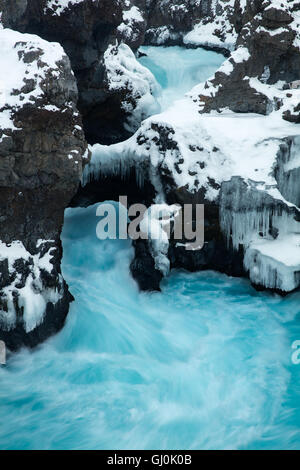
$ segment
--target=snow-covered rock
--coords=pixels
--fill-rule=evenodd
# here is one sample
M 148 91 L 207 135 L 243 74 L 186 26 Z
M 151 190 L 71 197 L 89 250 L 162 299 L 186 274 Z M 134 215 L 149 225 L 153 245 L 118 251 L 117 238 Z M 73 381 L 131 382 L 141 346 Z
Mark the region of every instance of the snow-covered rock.
M 220 50 L 225 53 L 229 50 L 233 50 L 237 37 L 236 29 L 233 16 L 235 4 L 234 0 L 160 0 L 150 3 L 147 10 L 148 14 L 147 30 L 145 37 L 147 44 L 160 45 L 184 44 L 190 47 L 197 47 L 202 46 Z
M 26 334 L 30 333 L 43 323 L 47 309 L 47 304 L 51 304 L 53 309 L 57 306 L 58 302 L 62 300 L 65 294 L 64 289 L 64 282 L 61 274 L 58 274 L 58 284 L 54 287 L 47 286 L 47 276 L 51 276 L 54 268 L 53 252 L 57 250 L 54 241 L 48 240 L 38 240 L 37 245 L 37 253 L 34 255 L 27 251 L 21 241 L 14 241 L 10 244 L 0 243 L 0 262 L 2 266 L 6 265 L 7 272 L 2 274 L 2 280 L 6 274 L 11 283 L 3 288 L 1 293 L 0 328 L 7 332 L 16 329 L 17 325 L 25 330 Z M 28 271 L 27 277 L 24 272 Z M 7 307 L 7 310 L 2 307 Z
M 253 112 L 263 114 L 268 114 L 280 108 L 284 119 L 293 122 L 300 122 L 300 91 L 296 84 L 300 78 L 299 72 L 300 62 L 300 31 L 299 27 L 300 19 L 297 1 L 281 2 L 266 0 L 258 5 L 256 9 L 252 10 L 252 16 L 248 22 L 242 26 L 237 41 L 235 50 L 221 69 L 198 90 L 199 103 L 204 113 L 227 108 L 235 112 Z M 253 7 L 253 3 L 249 0 L 245 4 L 245 8 Z
M 235 47 L 237 37 L 237 33 L 233 21 L 235 0 L 217 0 L 206 3 L 210 3 L 207 14 L 202 20 L 194 25 L 193 29 L 186 34 L 183 39 L 184 44 L 195 46 L 204 46 L 216 49 L 232 51 Z
M 114 46 L 110 45 L 104 55 L 105 81 L 108 89 L 108 93 L 119 97 L 120 105 L 120 111 L 124 113 L 124 126 L 127 131 L 133 133 L 139 128 L 143 120 L 153 114 L 160 111 L 160 107 L 157 100 L 159 92 L 159 86 L 151 72 L 137 61 L 135 56 L 131 49 L 126 44 L 122 43 Z
M 118 26 L 117 31 L 117 38 L 133 48 L 136 49 L 142 44 L 144 40 L 144 36 L 146 28 L 146 12 L 139 8 L 139 7 L 128 2 L 128 7 L 125 2 L 126 9 L 124 9 L 123 14 L 123 19 L 122 23 Z
M 71 297 L 60 270 L 61 250 L 60 235 L 65 208 L 77 190 L 84 162 L 88 154 L 80 117 L 76 105 L 78 95 L 76 83 L 69 60 L 61 46 L 56 43 L 50 43 L 34 35 L 24 34 L 3 28 L 0 32 L 1 55 L 0 60 L 0 189 L 1 194 L 0 205 L 1 226 L 0 232 L 0 338 L 12 349 L 25 345 L 33 346 L 62 327 L 67 314 Z
M 50 12 L 54 15 L 59 16 L 64 12 L 69 9 L 71 9 L 74 5 L 78 5 L 86 0 L 46 0 L 46 2 L 44 6 L 44 13 L 46 13 Z M 94 1 L 96 0 L 91 0 Z
M 0 124 L 3 141 L 4 137 L 3 130 L 8 129 L 16 130 L 18 126 L 14 123 L 14 115 L 23 108 L 35 105 L 37 109 L 53 112 L 60 111 L 60 106 L 72 107 L 74 102 L 77 98 L 77 88 L 69 62 L 61 46 L 56 43 L 50 43 L 32 35 L 18 33 L 9 29 L 2 29 L 0 33 L 1 61 L 0 77 L 1 91 L 1 107 Z M 54 98 L 58 106 L 54 106 L 51 102 Z
M 160 0 L 149 4 L 147 9 L 148 15 L 147 29 L 145 37 L 147 43 L 154 45 L 162 45 L 181 44 L 184 34 L 192 29 L 193 24 L 196 18 L 202 15 L 201 0 Z

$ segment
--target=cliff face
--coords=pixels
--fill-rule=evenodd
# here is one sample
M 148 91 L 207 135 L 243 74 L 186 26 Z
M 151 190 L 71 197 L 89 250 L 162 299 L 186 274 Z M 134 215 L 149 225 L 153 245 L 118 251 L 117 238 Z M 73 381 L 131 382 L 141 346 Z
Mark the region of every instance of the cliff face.
M 24 344 L 33 346 L 62 326 L 69 307 L 71 296 L 60 272 L 61 249 L 60 236 L 65 208 L 77 190 L 82 171 L 83 157 L 88 157 L 81 119 L 76 107 L 77 95 L 77 85 L 68 58 L 59 44 L 47 42 L 34 35 L 22 34 L 4 29 L 0 31 L 1 54 L 0 61 L 1 102 L 0 107 L 0 189 L 1 197 L 0 208 L 1 216 L 0 241 L 1 284 L 0 307 L 0 336 L 11 349 Z

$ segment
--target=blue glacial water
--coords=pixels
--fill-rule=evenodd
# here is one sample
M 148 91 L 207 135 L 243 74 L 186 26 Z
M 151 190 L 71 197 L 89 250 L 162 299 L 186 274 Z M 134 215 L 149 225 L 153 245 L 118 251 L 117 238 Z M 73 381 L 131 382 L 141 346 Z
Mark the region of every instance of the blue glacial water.
M 170 278 L 164 281 L 162 293 L 145 294 L 139 292 L 129 273 L 129 265 L 133 252 L 129 241 L 99 241 L 96 237 L 96 205 L 86 209 L 67 209 L 63 236 L 63 271 L 75 298 L 64 330 L 32 352 L 24 350 L 10 358 L 8 366 L 0 370 L 0 449 L 152 449 L 300 448 L 300 408 L 299 403 L 300 365 L 293 365 L 291 343 L 300 338 L 300 292 L 284 299 L 264 293 L 257 293 L 246 280 L 234 279 L 212 272 L 197 273 L 173 272 Z
M 161 95 L 159 100 L 162 110 L 166 109 L 175 101 L 181 98 L 196 85 L 210 78 L 221 65 L 225 58 L 220 54 L 202 49 L 185 49 L 179 46 L 165 47 L 144 46 L 139 50 L 147 56 L 139 58 L 139 62 L 146 67 L 153 73 L 161 87 Z

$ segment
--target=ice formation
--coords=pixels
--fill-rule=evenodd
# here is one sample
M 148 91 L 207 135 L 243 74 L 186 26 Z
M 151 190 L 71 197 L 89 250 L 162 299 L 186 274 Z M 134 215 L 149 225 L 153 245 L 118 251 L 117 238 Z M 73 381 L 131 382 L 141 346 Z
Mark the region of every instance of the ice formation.
M 277 165 L 275 171 L 275 177 L 278 183 L 279 190 L 285 198 L 300 207 L 300 137 L 296 136 L 287 139 L 281 145 L 277 160 Z
M 165 276 L 169 273 L 170 267 L 170 262 L 168 258 L 168 253 L 171 228 L 171 224 L 175 219 L 180 211 L 180 206 L 176 205 L 156 204 L 149 207 L 149 208 L 144 215 L 143 219 L 140 224 L 140 229 L 142 233 L 144 233 L 149 243 L 151 253 L 155 263 L 155 268 L 161 272 Z
M 130 147 L 130 140 L 134 146 L 128 148 L 124 147 L 124 143 L 120 143 L 108 146 L 96 144 L 91 148 L 92 156 L 90 163 L 85 166 L 81 180 L 82 186 L 86 186 L 90 181 L 99 181 L 101 178 L 119 176 L 125 181 L 133 170 L 136 175 L 136 180 L 138 187 L 143 187 L 144 181 L 147 171 L 146 172 L 147 163 L 145 159 L 141 158 L 139 159 L 134 149 L 135 147 L 135 139 L 129 139 L 126 144 Z
M 142 121 L 149 116 L 159 111 L 160 107 L 156 98 L 159 94 L 159 87 L 152 73 L 138 62 L 132 50 L 126 44 L 122 43 L 120 45 L 110 45 L 104 55 L 104 63 L 106 71 L 106 79 L 109 91 L 113 93 L 122 93 L 124 97 L 121 102 L 121 106 L 127 117 L 125 128 L 131 132 L 135 132 L 139 127 Z

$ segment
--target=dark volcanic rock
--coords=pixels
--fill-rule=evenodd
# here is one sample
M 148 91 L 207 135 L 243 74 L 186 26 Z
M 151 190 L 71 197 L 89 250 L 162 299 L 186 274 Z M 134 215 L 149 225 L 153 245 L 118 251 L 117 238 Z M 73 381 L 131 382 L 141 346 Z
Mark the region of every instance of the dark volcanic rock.
M 130 269 L 133 277 L 136 281 L 139 287 L 143 291 L 160 291 L 160 284 L 163 278 L 163 274 L 155 267 L 155 263 L 150 251 L 147 241 L 143 240 L 138 240 L 133 242 L 133 244 L 135 251 L 135 256 L 130 266 Z
M 67 314 L 71 297 L 61 274 L 60 265 L 62 254 L 60 236 L 65 209 L 76 192 L 82 172 L 83 156 L 87 159 L 88 153 L 80 117 L 76 108 L 77 88 L 70 62 L 60 45 L 44 41 L 36 36 L 20 34 L 10 30 L 0 30 L 2 49 L 0 60 L 2 84 L 5 91 L 0 107 L 0 202 L 1 226 L 0 231 L 1 249 L 0 338 L 5 340 L 9 348 L 14 349 L 22 345 L 34 346 L 61 327 Z M 11 80 L 6 67 L 12 68 L 15 77 Z

